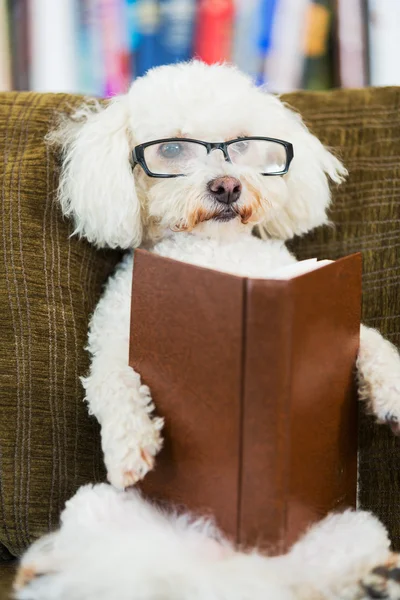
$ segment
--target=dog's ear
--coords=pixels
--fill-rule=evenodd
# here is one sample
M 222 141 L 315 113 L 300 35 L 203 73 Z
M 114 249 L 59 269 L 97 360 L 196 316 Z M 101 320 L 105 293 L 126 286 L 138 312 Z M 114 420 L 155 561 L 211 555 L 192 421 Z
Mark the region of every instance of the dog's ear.
M 127 248 L 139 245 L 142 237 L 142 228 L 140 214 L 140 206 L 136 192 L 130 159 L 131 142 L 129 128 L 128 95 L 115 97 L 105 106 L 95 101 L 87 102 L 71 117 L 63 119 L 57 128 L 47 136 L 48 143 L 62 147 L 62 163 L 58 196 L 63 213 L 72 217 L 75 225 L 75 233 L 85 237 L 98 247 Z
M 339 159 L 320 142 L 306 127 L 299 114 L 293 111 L 276 98 L 274 98 L 280 129 L 285 135 L 284 139 L 292 143 L 294 150 L 294 156 L 288 172 L 284 177 L 287 188 L 287 200 L 277 213 L 272 213 L 260 226 L 260 231 L 270 236 L 287 240 L 296 235 L 301 235 L 319 226 L 329 223 L 327 211 L 331 201 L 330 181 L 336 184 L 342 183 L 347 175 L 347 171 Z

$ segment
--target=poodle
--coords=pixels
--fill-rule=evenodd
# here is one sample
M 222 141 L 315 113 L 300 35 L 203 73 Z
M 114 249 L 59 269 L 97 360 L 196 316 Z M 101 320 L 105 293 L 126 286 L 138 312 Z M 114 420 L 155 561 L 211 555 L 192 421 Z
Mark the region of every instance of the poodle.
M 348 511 L 341 514 L 332 514 L 314 526 L 284 555 L 267 557 L 256 550 L 238 550 L 221 534 L 212 522 L 183 513 L 161 510 L 143 499 L 136 489 L 120 491 L 107 484 L 83 486 L 69 502 L 61 516 L 61 528 L 35 542 L 22 558 L 14 587 L 15 599 L 20 600 L 215 600 L 339 600 L 364 600 L 378 598 L 397 600 L 400 596 L 399 571 L 399 557 L 390 553 L 387 533 L 382 524 L 369 513 Z
M 272 271 L 297 261 L 285 246 L 286 241 L 329 222 L 327 212 L 331 199 L 329 181 L 339 185 L 348 173 L 340 161 L 306 128 L 299 115 L 288 108 L 278 97 L 266 93 L 234 67 L 223 64 L 207 65 L 197 60 L 187 63 L 158 67 L 134 81 L 128 93 L 114 98 L 105 105 L 89 100 L 71 117 L 64 118 L 48 136 L 48 142 L 62 151 L 62 162 L 58 198 L 63 213 L 73 219 L 76 233 L 97 246 L 127 250 L 124 257 L 109 281 L 91 319 L 88 340 L 91 361 L 89 373 L 82 379 L 89 410 L 100 421 L 103 452 L 109 480 L 116 488 L 124 489 L 134 484 L 153 468 L 155 457 L 162 445 L 163 419 L 157 417 L 149 388 L 142 384 L 140 374 L 128 366 L 131 284 L 135 248 L 140 247 L 167 257 L 244 276 L 267 277 Z M 359 395 L 379 423 L 388 422 L 396 431 L 400 417 L 400 358 L 397 349 L 375 330 L 362 326 L 357 367 Z

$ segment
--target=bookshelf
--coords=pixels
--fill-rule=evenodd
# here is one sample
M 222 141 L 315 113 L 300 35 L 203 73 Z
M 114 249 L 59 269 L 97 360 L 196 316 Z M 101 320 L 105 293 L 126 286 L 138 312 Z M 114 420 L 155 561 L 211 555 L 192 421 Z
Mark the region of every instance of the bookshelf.
M 400 0 L 0 0 L 0 90 L 26 90 L 80 93 L 103 97 L 125 92 L 134 78 L 142 75 L 151 67 L 197 57 L 209 63 L 227 60 L 235 64 L 268 90 L 279 93 L 300 89 L 328 89 L 334 87 L 362 87 L 368 85 L 400 85 L 400 70 L 396 50 L 400 44 Z

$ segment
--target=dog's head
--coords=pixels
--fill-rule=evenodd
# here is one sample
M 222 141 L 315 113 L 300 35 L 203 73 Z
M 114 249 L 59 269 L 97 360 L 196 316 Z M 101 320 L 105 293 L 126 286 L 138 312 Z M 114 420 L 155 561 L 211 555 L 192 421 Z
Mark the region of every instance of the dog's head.
M 139 245 L 143 239 L 162 237 L 168 231 L 205 231 L 211 235 L 224 230 L 239 232 L 256 226 L 267 235 L 287 239 L 327 222 L 326 211 L 330 203 L 329 178 L 338 184 L 347 173 L 341 163 L 308 131 L 298 114 L 290 110 L 276 97 L 265 93 L 235 68 L 227 65 L 208 65 L 194 61 L 189 63 L 155 68 L 132 84 L 129 93 L 112 99 L 105 108 L 96 103 L 87 104 L 49 136 L 49 141 L 63 146 L 63 160 L 59 196 L 64 213 L 74 217 L 77 232 L 97 245 L 126 248 Z M 265 138 L 270 140 L 245 140 L 252 137 Z

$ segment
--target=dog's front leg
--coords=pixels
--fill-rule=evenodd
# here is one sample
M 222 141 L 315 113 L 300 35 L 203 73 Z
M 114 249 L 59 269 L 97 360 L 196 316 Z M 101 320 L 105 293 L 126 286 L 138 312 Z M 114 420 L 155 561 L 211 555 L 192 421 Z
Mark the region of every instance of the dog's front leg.
M 91 355 L 91 364 L 88 376 L 82 380 L 90 413 L 95 415 L 101 426 L 102 447 L 109 481 L 118 488 L 125 488 L 134 484 L 153 468 L 154 458 L 162 446 L 161 431 L 163 423 L 162 419 L 152 417 L 154 406 L 151 399 L 149 388 L 141 383 L 141 377 L 128 364 L 130 321 L 130 310 L 132 271 L 132 255 L 127 255 L 108 282 L 106 289 L 96 308 L 90 323 L 88 349 Z
M 400 425 L 400 356 L 397 348 L 382 336 L 377 330 L 362 325 L 360 332 L 360 346 L 357 361 L 357 370 L 358 390 L 360 399 L 366 402 L 368 411 L 376 416 L 379 423 L 389 423 L 395 433 L 399 433 Z

